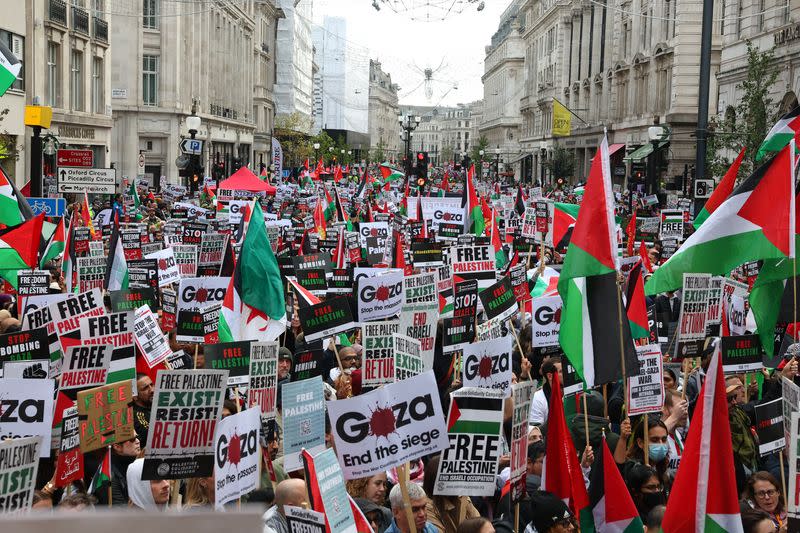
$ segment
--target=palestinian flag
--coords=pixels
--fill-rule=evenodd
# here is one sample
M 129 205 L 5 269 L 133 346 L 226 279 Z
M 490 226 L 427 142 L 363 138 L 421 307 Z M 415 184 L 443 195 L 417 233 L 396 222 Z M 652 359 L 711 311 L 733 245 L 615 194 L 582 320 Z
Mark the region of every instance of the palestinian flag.
M 132 182 L 129 190 L 129 194 L 132 198 L 134 203 L 134 209 L 137 213 L 141 208 L 141 202 L 136 187 L 136 183 Z M 207 187 L 204 186 L 203 190 L 203 194 L 207 196 Z
M 97 238 L 96 235 L 93 223 L 94 214 L 91 209 L 88 199 L 88 195 L 85 190 L 84 195 L 84 200 L 80 210 L 80 212 L 84 225 L 89 228 L 91 237 L 93 240 Z
M 565 354 L 588 388 L 620 379 L 621 370 L 620 341 L 618 335 L 622 335 L 622 345 L 628 373 L 634 372 L 638 364 L 627 320 L 621 320 L 622 303 L 616 280 L 618 265 L 617 245 L 614 218 L 614 204 L 611 182 L 607 139 L 604 137 L 599 149 L 599 156 L 593 158 L 582 207 L 575 226 L 558 282 L 558 291 L 563 300 L 562 317 L 559 340 Z
M 550 267 L 545 267 L 543 271 L 537 275 L 533 283 L 529 284 L 531 287 L 530 294 L 532 298 L 535 298 L 543 296 L 554 296 L 558 294 L 558 290 L 559 272 Z
M 604 433 L 602 441 L 602 458 L 596 458 L 590 475 L 589 496 L 595 531 L 599 533 L 640 533 L 644 530 L 643 523 L 606 441 Z
M 66 217 L 62 217 L 56 226 L 55 230 L 45 246 L 44 252 L 41 256 L 39 264 L 40 268 L 44 268 L 44 265 L 50 261 L 59 259 L 62 255 L 65 249 L 67 231 L 66 228 Z
M 336 214 L 338 221 L 346 223 L 346 227 L 347 231 L 353 231 L 353 226 L 352 222 L 349 218 L 346 211 L 343 206 L 338 192 L 338 188 L 334 187 L 334 194 L 335 202 Z
M 640 241 L 639 254 L 643 267 L 649 272 L 653 272 L 653 266 L 652 266 L 644 240 Z
M 297 299 L 298 307 L 309 307 L 321 303 L 320 299 L 305 288 L 301 286 L 298 282 L 292 279 L 287 279 L 290 286 L 295 292 L 298 298 Z
M 518 186 L 517 194 L 515 200 L 514 209 L 520 217 L 524 216 L 525 210 L 526 210 L 525 201 L 526 199 L 522 189 L 521 185 Z
M 491 211 L 490 242 L 495 252 L 496 269 L 500 271 L 508 264 L 508 258 L 503 248 L 496 218 L 496 211 L 493 207 Z
M 567 425 L 563 402 L 562 389 L 557 372 L 553 379 L 549 403 L 545 460 L 542 479 L 542 490 L 549 491 L 568 504 L 573 514 L 580 519 L 581 531 L 586 532 L 594 530 L 593 522 L 588 493 L 584 484 L 583 474 L 572 438 L 571 433 Z
M 794 256 L 795 241 L 793 235 L 795 212 L 794 182 L 795 178 L 793 161 L 794 141 L 756 171 L 734 191 L 711 215 L 699 229 L 687 239 L 674 255 L 656 270 L 646 285 L 646 294 L 655 294 L 681 287 L 683 274 L 693 272 L 725 275 L 744 262 Z
M 107 260 L 104 281 L 104 288 L 109 291 L 128 289 L 129 283 L 128 268 L 119 232 L 119 226 L 115 223 L 112 232 Z
M 702 209 L 695 218 L 693 224 L 695 229 L 698 229 L 702 224 L 731 194 L 733 190 L 738 172 L 745 153 L 746 148 L 743 148 L 709 198 Z
M 471 226 L 475 236 L 484 236 L 486 223 L 478 196 L 474 184 L 474 165 L 467 170 L 466 183 L 464 190 L 464 195 L 462 199 L 462 207 L 465 207 L 467 223 L 465 225 L 465 231 Z
M 16 80 L 22 67 L 22 63 L 6 45 L 6 44 L 0 41 L 0 96 L 4 95 Z
M 327 234 L 326 229 L 326 219 L 322 204 L 322 199 L 318 197 L 317 201 L 316 206 L 314 210 L 313 217 L 315 229 L 320 239 L 325 239 Z
M 695 532 L 726 532 L 731 533 L 743 531 L 739 510 L 727 405 L 720 350 L 718 345 L 713 357 L 692 418 L 692 429 L 688 435 L 662 523 L 662 529 L 666 531 Z
M 16 272 L 21 269 L 34 269 L 38 264 L 38 255 L 44 216 L 42 214 L 16 225 L 0 229 L 0 263 L 5 274 L 10 271 Z M 16 275 L 11 276 L 13 280 L 3 276 L 16 287 Z
M 580 206 L 575 204 L 555 202 L 553 206 L 553 222 L 552 235 L 554 248 L 563 250 L 568 247 L 578 215 Z
M 450 408 L 447 421 L 448 434 L 469 434 L 500 435 L 502 420 L 502 399 L 488 398 L 464 395 L 466 396 L 451 396 Z
M 649 338 L 649 323 L 647 313 L 647 307 L 645 299 L 643 279 L 643 268 L 642 263 L 640 260 L 633 268 L 629 274 L 626 298 L 626 311 L 628 320 L 630 325 L 631 335 L 633 339 Z
M 26 220 L 33 218 L 33 213 L 25 197 L 19 192 L 14 183 L 5 173 L 0 166 L 0 227 L 17 225 Z M 0 72 L 2 67 L 0 65 Z
M 93 476 L 88 489 L 88 494 L 94 494 L 104 486 L 111 483 L 111 449 L 109 445 L 106 450 L 104 457 Z
M 336 205 L 327 188 L 323 182 L 323 187 L 325 194 L 325 199 L 326 205 L 324 209 L 324 215 L 325 221 L 333 221 L 335 217 L 336 213 Z
M 404 178 L 405 174 L 399 170 L 391 166 L 390 162 L 385 162 L 380 164 L 379 168 L 383 181 L 385 190 L 389 190 L 391 182 Z
M 273 341 L 286 329 L 285 299 L 279 267 L 268 240 L 260 204 L 256 201 L 235 268 L 228 287 L 219 316 L 219 342 L 231 342 L 243 340 Z
M 760 161 L 767 152 L 774 152 L 782 150 L 800 130 L 800 106 L 793 109 L 781 117 L 768 133 L 759 148 L 756 154 L 755 160 Z
M 61 273 L 64 281 L 67 294 L 76 291 L 78 287 L 77 278 L 77 258 L 74 237 L 74 230 L 76 226 L 76 214 L 74 214 L 66 236 L 64 252 L 61 263 Z

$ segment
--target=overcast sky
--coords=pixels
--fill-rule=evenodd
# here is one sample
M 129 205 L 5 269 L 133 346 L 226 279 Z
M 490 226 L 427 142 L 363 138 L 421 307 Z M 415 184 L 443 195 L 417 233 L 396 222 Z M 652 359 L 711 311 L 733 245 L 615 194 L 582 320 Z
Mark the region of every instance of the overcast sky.
M 450 105 L 469 102 L 483 98 L 482 76 L 485 48 L 497 28 L 501 14 L 509 4 L 510 0 L 485 0 L 485 8 L 479 13 L 474 5 L 468 5 L 463 13 L 449 16 L 446 20 L 429 22 L 413 21 L 410 14 L 398 14 L 384 6 L 379 12 L 373 8 L 371 0 L 313 0 L 314 22 L 321 26 L 325 15 L 346 18 L 349 59 L 360 66 L 368 66 L 369 58 L 381 60 L 383 70 L 391 74 L 393 82 L 400 85 L 400 103 L 416 105 Z M 425 95 L 424 68 L 439 69 L 434 72 L 430 99 Z M 422 5 L 428 0 L 393 0 L 397 4 Z M 424 16 L 427 10 L 423 7 L 415 10 L 416 16 Z M 441 4 L 444 0 L 429 0 Z M 462 0 L 452 0 L 457 6 Z M 431 13 L 442 13 L 432 9 Z

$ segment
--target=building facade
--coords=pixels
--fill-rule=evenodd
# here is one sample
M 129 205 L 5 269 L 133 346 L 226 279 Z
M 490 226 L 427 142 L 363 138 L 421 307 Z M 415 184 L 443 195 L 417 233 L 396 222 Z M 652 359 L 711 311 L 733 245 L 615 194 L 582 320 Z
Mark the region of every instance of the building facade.
M 380 61 L 370 59 L 369 76 L 369 88 L 368 115 L 370 146 L 370 151 L 382 150 L 385 159 L 395 160 L 400 151 L 399 126 L 397 118 L 399 113 L 398 100 L 398 85 L 393 83 L 390 74 L 383 71 Z
M 254 76 L 253 97 L 253 111 L 252 115 L 255 123 L 255 130 L 253 134 L 253 154 L 251 159 L 253 168 L 260 170 L 270 165 L 271 161 L 271 149 L 276 107 L 273 90 L 276 82 L 276 63 L 278 23 L 284 17 L 284 13 L 275 0 L 254 3 L 255 29 L 256 35 L 254 57 L 256 67 Z
M 314 54 L 312 38 L 312 0 L 276 0 L 284 15 L 277 24 L 277 67 L 274 91 L 277 115 L 291 115 L 297 112 L 309 125 L 313 124 L 313 72 Z
M 26 137 L 26 128 L 24 124 L 24 113 L 26 102 L 26 92 L 31 82 L 26 71 L 27 63 L 32 53 L 27 49 L 31 47 L 31 41 L 27 37 L 25 0 L 15 0 L 15 5 L 0 22 L 0 39 L 22 63 L 22 69 L 17 80 L 0 99 L 0 112 L 6 113 L 0 117 L 0 132 L 8 136 L 7 141 L 15 147 L 11 153 L 0 153 L 0 165 L 5 173 L 21 187 L 25 181 L 25 177 L 29 175 L 26 171 L 26 167 L 29 163 L 29 152 L 25 151 Z
M 271 37 L 279 12 L 276 5 L 264 6 L 251 1 L 239 4 L 212 4 L 207 10 L 197 11 L 193 5 L 185 3 L 163 3 L 158 0 L 144 0 L 136 6 L 138 17 L 111 16 L 116 28 L 111 37 L 118 53 L 113 56 L 112 99 L 114 123 L 114 160 L 126 177 L 145 176 L 152 186 L 158 187 L 164 179 L 169 183 L 181 183 L 178 166 L 181 140 L 190 136 L 185 118 L 194 112 L 201 118 L 201 126 L 195 137 L 205 142 L 201 160 L 207 176 L 216 165 L 226 177 L 241 165 L 257 169 L 262 157 L 269 153 L 267 137 L 270 133 L 274 115 L 268 72 L 272 58 Z M 141 153 L 144 159 L 144 169 L 138 165 Z

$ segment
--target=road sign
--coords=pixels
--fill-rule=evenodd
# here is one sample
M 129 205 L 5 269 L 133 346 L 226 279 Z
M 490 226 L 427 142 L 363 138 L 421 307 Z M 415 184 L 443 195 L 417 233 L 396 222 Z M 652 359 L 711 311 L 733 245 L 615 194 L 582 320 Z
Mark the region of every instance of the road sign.
M 46 216 L 63 216 L 66 211 L 66 200 L 63 198 L 43 198 L 29 197 L 28 202 L 34 215 L 37 215 L 42 213 Z
M 57 152 L 57 167 L 70 167 L 89 168 L 93 167 L 93 150 L 88 150 L 59 149 Z
M 138 167 L 138 174 L 144 174 L 145 166 L 145 157 L 143 153 L 140 153 L 138 159 L 137 163 Z
M 183 139 L 179 144 L 179 148 L 183 153 L 193 155 L 198 155 L 202 154 L 203 146 L 203 140 L 195 139 Z
M 116 171 L 112 168 L 89 169 L 73 168 L 63 168 L 59 170 L 58 191 L 62 193 L 72 193 L 85 191 L 89 193 L 93 193 L 112 194 L 116 193 Z
M 697 199 L 705 199 L 710 198 L 714 188 L 714 179 L 699 179 L 694 181 L 694 197 Z

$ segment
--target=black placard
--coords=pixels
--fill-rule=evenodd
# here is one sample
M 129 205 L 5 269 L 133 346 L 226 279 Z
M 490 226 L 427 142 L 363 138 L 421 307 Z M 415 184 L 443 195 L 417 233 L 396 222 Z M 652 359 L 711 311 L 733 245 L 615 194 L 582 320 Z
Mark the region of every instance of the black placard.
M 158 303 L 153 289 L 149 287 L 147 288 L 122 290 L 116 291 L 109 291 L 111 308 L 112 312 L 134 311 L 143 305 L 148 305 L 155 314 L 158 309 Z
M 732 336 L 722 337 L 720 347 L 722 359 L 723 370 L 726 372 L 748 372 L 762 368 L 762 348 L 759 335 L 743 335 L 741 336 Z
M 194 222 L 187 222 L 183 224 L 182 243 L 185 244 L 193 244 L 198 246 L 198 250 L 202 242 L 202 236 L 207 230 L 207 224 Z
M 327 292 L 327 283 L 324 269 L 309 269 L 307 270 L 298 270 L 295 272 L 297 279 L 299 285 L 308 290 L 313 294 L 317 296 L 324 296 Z
M 154 292 L 158 290 L 158 261 L 155 259 L 138 259 L 127 261 L 129 281 L 129 288 L 133 289 L 152 288 Z
M 309 342 L 333 335 L 340 332 L 346 331 L 355 327 L 352 311 L 347 298 L 343 296 L 338 296 L 315 305 L 299 308 L 299 315 L 306 341 Z
M 50 350 L 46 326 L 29 330 L 13 332 L 13 333 L 0 334 L 0 366 L 7 362 L 21 362 L 37 360 L 48 362 L 44 366 L 45 373 L 49 365 L 50 355 Z M 42 377 L 46 378 L 49 376 L 45 375 Z
M 515 313 L 517 309 L 517 304 L 509 276 L 504 276 L 503 279 L 481 291 L 478 294 L 488 319 L 491 320 L 497 318 L 503 320 L 509 317 Z
M 475 317 L 477 312 L 478 290 L 478 282 L 474 279 L 459 282 L 454 284 L 453 293 L 454 291 L 454 308 L 453 317 Z
M 443 261 L 443 243 L 426 240 L 420 241 L 412 241 L 411 246 L 411 251 L 412 261 L 415 267 L 432 267 L 442 265 Z
M 205 369 L 212 370 L 228 370 L 228 386 L 245 384 L 249 383 L 250 350 L 250 341 L 241 341 L 237 342 L 233 342 L 213 344 L 208 344 L 204 346 L 205 364 Z

